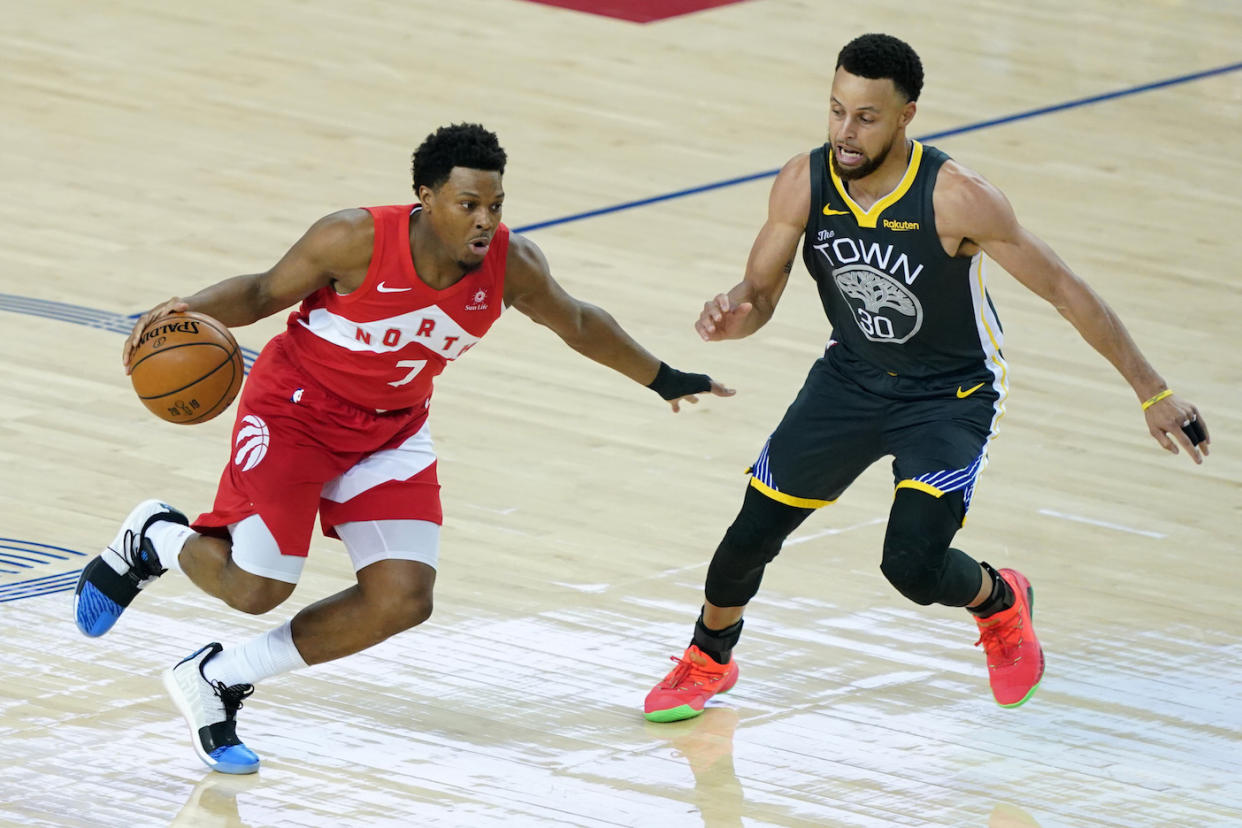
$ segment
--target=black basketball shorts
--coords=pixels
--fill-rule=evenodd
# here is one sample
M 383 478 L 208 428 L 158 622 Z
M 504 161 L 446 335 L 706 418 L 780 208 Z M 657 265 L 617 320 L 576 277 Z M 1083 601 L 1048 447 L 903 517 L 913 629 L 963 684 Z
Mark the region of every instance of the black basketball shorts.
M 835 501 L 864 470 L 884 456 L 892 455 L 895 486 L 915 488 L 937 497 L 961 490 L 967 509 L 978 477 L 986 463 L 986 450 L 1003 410 L 1004 389 L 987 373 L 965 383 L 916 383 L 879 374 L 852 378 L 827 355 L 814 363 L 802 388 L 749 471 L 751 485 L 774 500 L 804 508 L 818 508 Z

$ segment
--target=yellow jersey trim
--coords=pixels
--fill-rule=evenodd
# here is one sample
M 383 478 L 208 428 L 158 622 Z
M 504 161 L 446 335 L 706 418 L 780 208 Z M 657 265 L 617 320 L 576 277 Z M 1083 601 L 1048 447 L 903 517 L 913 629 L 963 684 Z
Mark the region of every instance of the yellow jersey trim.
M 750 485 L 766 496 L 781 503 L 795 507 L 802 508 L 817 509 L 835 502 L 834 501 L 796 497 L 773 489 L 756 478 L 751 476 Z
M 923 152 L 923 145 L 916 140 L 912 140 L 911 156 L 905 174 L 895 189 L 872 205 L 870 209 L 864 211 L 849 195 L 843 183 L 832 166 L 831 159 L 827 159 L 830 175 L 837 192 L 842 196 L 848 209 L 852 212 L 860 227 L 875 228 L 880 216 L 886 208 L 895 203 L 905 195 L 913 184 L 920 166 Z
M 910 479 L 900 481 L 896 486 L 895 489 L 909 488 L 924 492 L 936 498 L 942 497 L 945 493 L 936 487 L 923 482 Z

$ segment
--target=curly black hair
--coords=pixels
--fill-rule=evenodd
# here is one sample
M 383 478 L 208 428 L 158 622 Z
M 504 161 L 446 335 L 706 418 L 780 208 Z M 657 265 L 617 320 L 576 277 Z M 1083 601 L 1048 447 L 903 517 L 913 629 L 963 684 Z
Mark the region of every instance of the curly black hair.
M 503 173 L 507 157 L 495 134 L 476 123 L 462 123 L 441 127 L 427 137 L 412 155 L 412 178 L 415 192 L 424 185 L 434 190 L 447 181 L 454 166 Z
M 851 74 L 872 79 L 891 79 L 899 91 L 910 101 L 917 101 L 923 85 L 924 76 L 921 60 L 912 48 L 902 40 L 886 34 L 870 33 L 859 36 L 847 44 L 839 53 L 836 68 L 843 68 Z

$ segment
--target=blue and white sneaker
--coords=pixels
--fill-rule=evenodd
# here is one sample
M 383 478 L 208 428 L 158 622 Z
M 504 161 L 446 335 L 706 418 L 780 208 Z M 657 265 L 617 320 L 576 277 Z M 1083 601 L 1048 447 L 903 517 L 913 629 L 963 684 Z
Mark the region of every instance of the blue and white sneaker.
M 157 521 L 169 521 L 188 526 L 186 515 L 159 500 L 148 500 L 136 506 L 126 518 L 112 543 L 86 565 L 81 574 L 75 590 L 74 611 L 76 625 L 87 636 L 98 637 L 109 631 L 139 591 L 165 572 L 151 543 L 145 536 L 147 529 Z
M 253 693 L 254 685 L 242 684 L 227 687 L 221 682 L 211 682 L 203 675 L 203 665 L 223 649 L 220 643 L 211 643 L 187 657 L 164 673 L 164 684 L 175 705 L 189 726 L 192 744 L 197 755 L 211 770 L 232 774 L 248 774 L 258 771 L 260 763 L 258 756 L 241 742 L 236 733 L 235 713 L 242 707 L 242 701 Z

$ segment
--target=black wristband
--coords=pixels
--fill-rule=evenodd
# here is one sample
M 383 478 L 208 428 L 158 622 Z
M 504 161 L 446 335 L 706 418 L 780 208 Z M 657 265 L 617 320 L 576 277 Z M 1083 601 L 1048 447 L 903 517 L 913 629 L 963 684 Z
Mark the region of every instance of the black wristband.
M 666 401 L 680 398 L 687 395 L 707 392 L 711 390 L 711 380 L 708 375 L 682 372 L 672 368 L 662 361 L 655 379 L 646 386 L 652 389 Z

